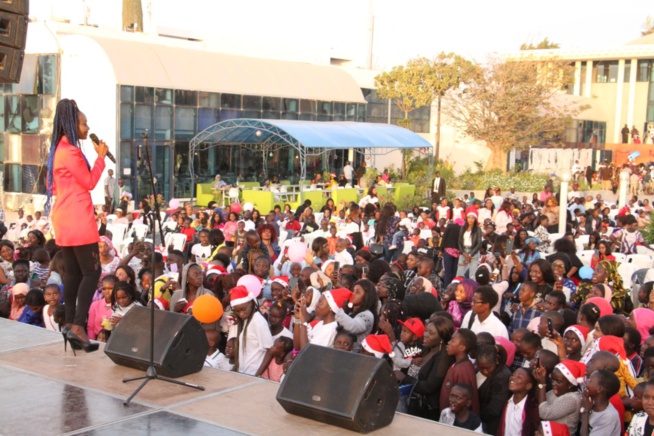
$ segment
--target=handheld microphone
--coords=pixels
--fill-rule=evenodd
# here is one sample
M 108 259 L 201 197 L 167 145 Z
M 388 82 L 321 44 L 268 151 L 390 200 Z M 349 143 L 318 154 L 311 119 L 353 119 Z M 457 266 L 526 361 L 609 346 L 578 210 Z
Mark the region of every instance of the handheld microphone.
M 89 136 L 92 141 L 97 145 L 100 143 L 100 139 L 98 138 L 96 134 L 92 133 Z M 116 163 L 116 159 L 115 158 L 110 151 L 107 151 L 106 157 L 108 157 L 114 164 Z

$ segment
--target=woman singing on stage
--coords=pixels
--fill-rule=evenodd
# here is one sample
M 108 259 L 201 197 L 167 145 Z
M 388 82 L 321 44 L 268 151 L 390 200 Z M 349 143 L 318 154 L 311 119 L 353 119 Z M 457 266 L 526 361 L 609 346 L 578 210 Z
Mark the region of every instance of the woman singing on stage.
M 73 349 L 82 349 L 86 352 L 98 350 L 98 344 L 90 342 L 84 329 L 89 309 L 101 272 L 98 246 L 99 236 L 90 191 L 96 186 L 105 167 L 104 159 L 109 149 L 103 141 L 94 146 L 97 156 L 92 168 L 80 148 L 79 141 L 86 139 L 89 132 L 86 116 L 79 110 L 74 100 L 63 99 L 58 103 L 54 120 L 50 152 L 47 164 L 48 169 L 46 211 L 49 209 L 51 197 L 56 197 L 52 210 L 52 219 L 57 245 L 61 246 L 64 257 L 64 278 L 65 326 L 62 330 L 65 343 L 69 342 Z

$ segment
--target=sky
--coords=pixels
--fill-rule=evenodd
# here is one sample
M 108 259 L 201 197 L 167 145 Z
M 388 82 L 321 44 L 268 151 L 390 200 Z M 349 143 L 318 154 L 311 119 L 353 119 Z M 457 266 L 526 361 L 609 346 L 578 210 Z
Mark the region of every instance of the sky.
M 638 38 L 648 15 L 654 16 L 654 3 L 643 0 L 629 0 L 622 2 L 599 0 L 550 0 L 543 2 L 508 0 L 462 0 L 446 2 L 439 0 L 248 0 L 184 0 L 182 9 L 178 0 L 143 0 L 144 5 L 150 4 L 158 27 L 172 29 L 176 32 L 190 32 L 202 39 L 213 41 L 231 51 L 257 47 L 263 56 L 315 59 L 329 57 L 352 59 L 362 66 L 368 66 L 370 59 L 371 16 L 374 16 L 374 31 L 372 65 L 374 69 L 387 69 L 417 56 L 433 57 L 441 51 L 457 53 L 467 57 L 482 60 L 492 53 L 504 53 L 517 50 L 523 42 L 537 43 L 546 37 L 566 48 L 587 48 L 616 47 Z

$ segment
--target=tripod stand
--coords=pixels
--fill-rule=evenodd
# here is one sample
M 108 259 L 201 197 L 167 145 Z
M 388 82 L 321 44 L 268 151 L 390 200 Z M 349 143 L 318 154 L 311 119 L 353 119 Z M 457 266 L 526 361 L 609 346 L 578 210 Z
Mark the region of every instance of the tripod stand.
M 144 380 L 137 388 L 123 403 L 125 406 L 129 405 L 132 399 L 144 388 L 146 384 L 152 380 L 159 380 L 199 390 L 206 390 L 203 386 L 187 383 L 158 375 L 154 363 L 154 342 L 155 336 L 154 332 L 155 326 L 154 287 L 154 280 L 149 289 L 150 309 L 150 350 L 149 365 L 144 376 L 123 379 L 123 383 L 139 380 Z M 149 135 L 147 129 L 142 135 L 145 152 L 145 159 L 148 165 L 149 175 L 154 203 L 153 207 L 154 217 L 150 220 L 153 239 L 155 241 L 156 223 L 159 229 L 159 236 L 162 243 L 164 243 L 162 225 L 161 227 L 160 209 L 157 200 L 157 193 L 152 168 L 152 162 L 148 145 Z M 155 262 L 153 249 L 152 258 L 152 266 Z

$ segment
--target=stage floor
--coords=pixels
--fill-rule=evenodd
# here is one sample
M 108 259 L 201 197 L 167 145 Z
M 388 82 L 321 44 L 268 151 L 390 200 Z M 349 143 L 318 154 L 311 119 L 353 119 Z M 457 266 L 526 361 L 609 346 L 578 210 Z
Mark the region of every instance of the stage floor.
M 70 349 L 64 354 L 62 335 L 53 332 L 0 318 L 0 402 L 2 409 L 0 428 L 0 435 L 112 435 L 124 433 L 131 435 L 167 434 L 220 435 L 280 435 L 284 434 L 325 435 L 356 434 L 347 430 L 288 414 L 282 408 L 275 399 L 278 384 L 257 378 L 208 368 L 179 380 L 204 386 L 207 390 L 201 391 L 159 381 L 151 381 L 135 398 L 130 406 L 124 406 L 123 402 L 136 388 L 139 382 L 122 383 L 123 378 L 143 375 L 141 371 L 116 365 L 101 350 L 89 354 L 79 351 L 76 358 Z M 444 431 L 450 435 L 464 435 L 470 432 L 397 413 L 392 424 L 373 433 L 381 435 L 422 434 Z

